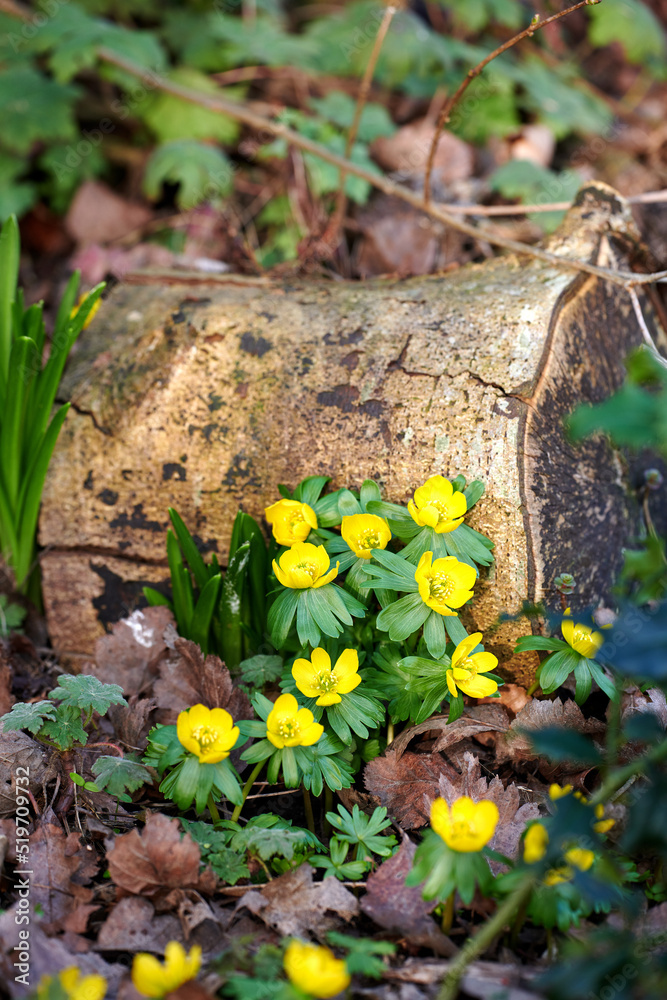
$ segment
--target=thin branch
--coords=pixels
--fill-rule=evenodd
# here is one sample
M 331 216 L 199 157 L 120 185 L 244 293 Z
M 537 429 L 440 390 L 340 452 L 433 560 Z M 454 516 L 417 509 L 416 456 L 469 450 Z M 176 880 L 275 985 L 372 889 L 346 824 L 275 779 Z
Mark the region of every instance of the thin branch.
M 633 307 L 634 312 L 644 340 L 646 344 L 659 362 L 661 363 L 663 367 L 667 367 L 667 361 L 659 352 L 646 323 L 635 288 L 631 286 L 628 290 Z
M 581 0 L 577 4 L 542 21 L 536 16 L 528 27 L 504 43 L 482 60 L 479 64 L 469 71 L 453 95 L 447 101 L 441 111 L 436 127 L 430 149 L 425 171 L 423 191 L 424 201 L 427 205 L 430 200 L 431 175 L 436 151 L 442 130 L 451 119 L 451 112 L 473 80 L 478 77 L 487 65 L 496 58 L 525 38 L 530 37 L 538 30 L 585 6 L 598 4 L 602 0 Z
M 572 207 L 572 201 L 563 201 L 550 203 L 510 205 L 496 205 L 488 206 L 476 204 L 471 205 L 447 204 L 447 211 L 453 214 L 490 217 L 495 216 L 503 216 L 522 215 L 553 211 L 566 211 Z M 626 197 L 626 201 L 631 204 L 646 204 L 659 203 L 667 201 L 667 189 Z
M 209 110 L 228 115 L 269 137 L 283 138 L 286 142 L 362 179 L 386 194 L 395 196 L 448 226 L 474 238 L 517 254 L 531 256 L 555 267 L 588 273 L 622 287 L 650 284 L 667 279 L 667 271 L 645 274 L 612 270 L 579 260 L 560 256 L 549 251 L 523 243 L 477 227 L 458 218 L 438 206 L 424 204 L 422 196 L 380 174 L 365 168 L 344 158 L 279 122 L 274 122 L 244 105 L 223 96 L 207 94 L 185 87 L 142 67 L 111 50 L 101 47 L 96 51 L 99 58 L 124 70 L 144 82 L 148 88 L 157 89 Z
M 345 159 L 349 160 L 355 143 L 364 108 L 367 102 L 373 77 L 379 56 L 386 36 L 398 7 L 388 5 L 385 11 L 376 36 L 373 47 L 361 81 L 353 119 L 348 134 L 344 153 Z M 345 192 L 345 186 L 348 172 L 342 169 L 340 177 L 335 209 L 330 222 L 323 237 L 323 243 L 334 245 L 337 241 L 339 230 L 345 215 L 347 200 Z

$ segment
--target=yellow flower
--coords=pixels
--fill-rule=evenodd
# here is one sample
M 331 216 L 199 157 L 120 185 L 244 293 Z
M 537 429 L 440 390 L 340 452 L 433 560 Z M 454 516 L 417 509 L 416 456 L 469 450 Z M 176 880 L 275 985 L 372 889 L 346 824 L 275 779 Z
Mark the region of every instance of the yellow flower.
M 228 757 L 239 736 L 239 728 L 234 726 L 232 717 L 226 710 L 219 708 L 210 709 L 202 704 L 198 704 L 180 713 L 177 720 L 177 735 L 180 742 L 185 749 L 197 756 L 201 763 L 216 763 Z
M 313 650 L 310 660 L 300 658 L 295 661 L 291 672 L 299 691 L 308 697 L 317 697 L 316 705 L 321 706 L 329 706 L 341 702 L 341 694 L 347 694 L 354 690 L 361 681 L 358 671 L 358 652 L 354 649 L 345 649 L 331 669 L 331 658 L 323 648 L 318 647 Z
M 299 989 L 312 996 L 324 1000 L 335 996 L 349 986 L 351 978 L 344 961 L 336 958 L 329 948 L 292 939 L 284 953 L 284 970 L 291 983 Z
M 329 583 L 338 575 L 338 561 L 334 569 L 329 570 L 330 562 L 329 556 L 322 545 L 318 546 L 303 542 L 296 542 L 289 550 L 283 553 L 278 562 L 273 561 L 273 570 L 278 580 L 283 586 L 293 589 L 319 588 Z
M 548 833 L 544 826 L 539 823 L 534 823 L 528 829 L 524 838 L 524 850 L 523 857 L 526 864 L 533 864 L 539 862 L 544 857 L 549 840 Z
M 474 653 L 470 652 L 479 644 L 483 633 L 478 632 L 469 636 L 458 644 L 451 658 L 451 666 L 446 673 L 447 686 L 453 698 L 458 696 L 457 688 L 467 695 L 474 697 L 486 697 L 496 692 L 498 687 L 497 682 L 488 677 L 480 676 L 482 672 L 494 669 L 498 665 L 498 660 L 493 654 L 486 652 Z
M 419 588 L 419 593 L 425 604 L 443 616 L 452 616 L 458 613 L 451 608 L 459 608 L 473 596 L 472 588 L 476 579 L 476 572 L 474 568 L 450 556 L 433 560 L 433 552 L 426 552 L 421 557 L 415 573 L 415 579 Z
M 555 783 L 552 783 L 549 788 L 549 797 L 554 801 L 566 796 L 572 792 L 573 786 L 568 784 L 562 787 Z
M 316 529 L 318 525 L 316 514 L 308 504 L 289 499 L 283 499 L 264 509 L 267 522 L 272 525 L 272 532 L 278 544 L 289 547 L 298 542 L 304 542 L 312 529 Z
M 267 719 L 267 739 L 277 748 L 313 745 L 318 741 L 325 728 L 321 724 L 314 722 L 314 717 L 311 711 L 305 708 L 299 708 L 296 698 L 291 694 L 282 694 L 277 699 Z
M 550 870 L 546 875 L 544 881 L 546 885 L 551 886 L 563 883 L 571 880 L 573 876 L 572 865 L 582 871 L 587 871 L 592 865 L 595 859 L 594 853 L 588 849 L 574 847 L 566 851 L 564 857 L 568 864 L 565 866 Z
M 57 980 L 61 988 L 69 1000 L 103 1000 L 107 992 L 107 983 L 105 978 L 100 975 L 94 974 L 82 976 L 81 972 L 75 965 L 64 969 L 56 976 L 44 976 L 38 985 L 37 994 L 38 1000 L 47 1000 L 50 994 L 50 986 Z
M 88 297 L 90 293 L 86 292 L 81 294 L 76 305 L 70 310 L 70 319 L 74 319 L 77 314 Z M 86 320 L 83 325 L 83 329 L 85 329 L 89 326 L 101 305 L 101 298 L 98 298 L 91 310 Z
M 476 852 L 482 849 L 493 837 L 499 817 L 499 812 L 495 803 L 485 800 L 475 803 L 467 796 L 462 796 L 455 801 L 450 808 L 447 802 L 442 798 L 436 798 L 431 806 L 430 819 L 431 827 L 445 842 L 453 850 L 464 853 Z
M 594 658 L 605 639 L 600 632 L 595 632 L 590 628 L 580 623 L 575 624 L 571 619 L 566 618 L 562 621 L 561 630 L 564 639 L 573 649 L 581 655 L 587 658 Z
M 164 964 L 152 955 L 147 953 L 140 953 L 135 956 L 132 968 L 132 981 L 137 991 L 143 996 L 151 998 L 160 998 L 177 989 L 183 984 L 195 978 L 200 968 L 202 951 L 200 946 L 193 946 L 188 955 L 178 941 L 171 941 L 166 946 Z
M 611 818 L 607 819 L 603 819 L 604 813 L 604 806 L 600 803 L 594 808 L 596 819 L 597 820 L 593 825 L 593 829 L 599 834 L 604 834 L 615 825 L 615 820 Z
M 453 490 L 452 484 L 442 476 L 438 475 L 429 478 L 414 494 L 414 501 L 408 502 L 408 510 L 414 520 L 418 525 L 431 527 L 438 533 L 450 532 L 456 529 L 462 522 L 467 509 L 467 504 L 464 494 Z
M 391 538 L 391 531 L 386 520 L 376 515 L 362 513 L 362 514 L 343 516 L 341 527 L 341 534 L 345 542 L 358 558 L 370 559 L 372 555 L 372 549 L 384 549 Z

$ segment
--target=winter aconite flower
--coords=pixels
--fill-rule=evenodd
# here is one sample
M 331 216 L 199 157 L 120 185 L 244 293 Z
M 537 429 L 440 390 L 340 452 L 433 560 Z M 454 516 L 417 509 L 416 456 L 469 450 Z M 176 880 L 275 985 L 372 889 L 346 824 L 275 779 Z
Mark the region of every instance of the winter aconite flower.
M 415 522 L 422 527 L 427 526 L 432 528 L 438 533 L 450 532 L 456 529 L 462 522 L 467 509 L 467 503 L 464 494 L 460 492 L 455 492 L 450 482 L 442 476 L 436 475 L 428 479 L 424 484 L 415 491 L 413 500 L 408 503 L 408 510 Z
M 310 660 L 300 658 L 295 661 L 291 672 L 299 691 L 308 697 L 317 697 L 317 706 L 329 706 L 341 702 L 341 695 L 350 693 L 362 682 L 358 672 L 359 663 L 357 650 L 347 648 L 338 658 L 332 669 L 330 655 L 322 648 L 318 647 L 313 650 Z
M 573 877 L 573 866 L 581 871 L 587 871 L 592 865 L 595 859 L 595 855 L 592 851 L 582 848 L 573 847 L 566 851 L 564 855 L 567 865 L 549 870 L 545 876 L 544 881 L 547 886 L 552 886 L 564 883 L 570 881 Z
M 561 631 L 564 639 L 577 653 L 589 659 L 594 658 L 605 640 L 602 634 L 593 630 L 585 625 L 580 623 L 575 624 L 570 618 L 564 618 L 561 625 Z
M 451 808 L 443 798 L 436 798 L 431 806 L 430 821 L 432 828 L 452 850 L 463 853 L 478 852 L 493 838 L 500 814 L 497 805 L 489 800 L 482 800 L 476 803 L 467 796 L 463 796 L 454 801 Z
M 209 709 L 201 703 L 180 713 L 177 720 L 177 737 L 182 746 L 197 757 L 202 764 L 214 764 L 228 757 L 239 736 L 239 728 L 234 726 L 232 717 L 226 710 L 219 708 Z
M 483 676 L 484 671 L 492 670 L 498 665 L 498 660 L 493 654 L 485 652 L 472 653 L 473 649 L 478 645 L 482 637 L 482 633 L 477 632 L 458 643 L 451 659 L 451 666 L 446 673 L 447 685 L 452 697 L 457 697 L 458 693 L 457 688 L 467 695 L 474 697 L 486 697 L 496 692 L 498 687 L 497 682 L 488 677 Z
M 290 547 L 296 543 L 305 542 L 311 530 L 318 527 L 317 516 L 311 507 L 305 503 L 290 499 L 283 499 L 264 509 L 267 522 L 272 526 L 273 534 L 279 545 Z
M 604 819 L 604 806 L 600 803 L 594 807 L 594 809 L 596 820 L 593 825 L 595 832 L 599 834 L 606 834 L 615 824 L 615 820 L 611 818 Z
M 426 552 L 421 557 L 415 573 L 415 577 L 421 598 L 427 606 L 444 616 L 452 616 L 458 613 L 452 608 L 459 608 L 473 596 L 472 588 L 476 579 L 476 572 L 473 567 L 450 556 L 433 560 L 433 552 Z
M 200 946 L 193 946 L 188 954 L 178 941 L 171 941 L 166 946 L 164 964 L 154 956 L 147 953 L 140 953 L 135 956 L 132 968 L 132 981 L 137 991 L 143 996 L 151 998 L 160 998 L 177 989 L 183 984 L 195 978 L 200 968 L 202 951 Z
M 324 1000 L 335 996 L 349 986 L 351 978 L 344 961 L 336 958 L 329 948 L 296 940 L 292 940 L 284 953 L 284 970 L 291 983 L 306 994 Z
M 285 587 L 299 590 L 311 588 L 320 588 L 331 582 L 338 574 L 339 563 L 330 571 L 330 560 L 323 545 L 317 546 L 304 542 L 297 542 L 287 551 L 283 553 L 278 562 L 273 561 L 273 570 L 279 582 Z
M 373 549 L 385 549 L 391 537 L 391 531 L 386 520 L 379 516 L 365 513 L 343 516 L 341 527 L 342 538 L 358 558 L 371 559 Z
M 44 976 L 37 987 L 37 1000 L 50 1000 L 51 996 L 65 997 L 69 1000 L 103 1000 L 107 992 L 107 983 L 105 978 L 98 974 L 85 975 L 74 965 L 61 971 L 55 976 Z
M 308 746 L 316 744 L 325 729 L 322 725 L 314 721 L 314 717 L 311 711 L 305 708 L 300 708 L 295 697 L 290 694 L 282 694 L 276 701 L 267 719 L 267 730 L 266 737 L 276 748 L 281 749 L 285 747 Z
M 549 840 L 547 831 L 541 823 L 533 823 L 528 829 L 524 837 L 523 854 L 524 861 L 528 864 L 533 864 L 542 860 L 546 852 Z

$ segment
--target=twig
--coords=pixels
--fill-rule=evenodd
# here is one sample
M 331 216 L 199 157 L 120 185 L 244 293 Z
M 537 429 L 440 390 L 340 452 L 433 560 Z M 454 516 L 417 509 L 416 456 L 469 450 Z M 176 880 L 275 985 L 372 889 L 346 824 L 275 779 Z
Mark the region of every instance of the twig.
M 567 211 L 572 205 L 571 201 L 534 204 L 506 205 L 494 205 L 490 206 L 475 204 L 471 205 L 447 204 L 447 211 L 458 215 L 491 216 L 500 216 L 523 215 L 554 211 Z M 631 204 L 649 204 L 667 202 L 667 188 L 659 191 L 649 192 L 638 195 L 626 197 L 626 201 Z
M 367 101 L 373 77 L 381 49 L 397 8 L 389 5 L 385 10 L 382 20 L 379 26 L 372 50 L 361 81 L 353 119 L 347 137 L 344 155 L 346 159 L 350 159 L 356 139 L 364 108 Z M 335 245 L 342 222 L 345 214 L 347 203 L 345 188 L 348 170 L 341 170 L 335 209 L 322 239 L 325 244 Z
M 430 200 L 430 183 L 434 159 L 442 129 L 449 122 L 453 108 L 458 102 L 472 81 L 481 74 L 484 69 L 490 62 L 525 38 L 530 37 L 538 30 L 585 6 L 598 4 L 602 0 L 581 0 L 577 4 L 542 21 L 536 16 L 528 27 L 504 43 L 487 56 L 476 66 L 468 72 L 466 76 L 452 96 L 447 101 L 442 109 L 437 122 L 425 170 L 423 192 L 424 201 L 427 205 Z
M 142 81 L 149 87 L 160 90 L 212 111 L 228 115 L 269 136 L 282 138 L 289 143 L 355 176 L 362 178 L 386 194 L 395 196 L 441 222 L 474 238 L 518 254 L 528 255 L 556 267 L 588 273 L 622 287 L 652 284 L 667 278 L 667 271 L 644 274 L 612 270 L 579 260 L 560 256 L 538 247 L 534 247 L 479 228 L 460 219 L 437 206 L 424 204 L 422 196 L 380 174 L 375 173 L 332 152 L 323 146 L 280 123 L 272 121 L 241 104 L 223 96 L 206 94 L 180 85 L 148 70 L 104 47 L 96 50 L 99 58 L 124 70 Z

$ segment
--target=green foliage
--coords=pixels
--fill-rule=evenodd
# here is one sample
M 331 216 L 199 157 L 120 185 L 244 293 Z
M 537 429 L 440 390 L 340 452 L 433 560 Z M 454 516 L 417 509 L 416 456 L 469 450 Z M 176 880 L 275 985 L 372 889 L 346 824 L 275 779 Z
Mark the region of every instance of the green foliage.
M 228 885 L 235 885 L 241 878 L 249 878 L 250 873 L 246 861 L 244 852 L 239 853 L 229 847 L 230 833 L 228 829 L 220 830 L 205 822 L 182 819 L 181 822 L 184 829 L 200 847 L 202 866 L 209 865 L 220 879 Z
M 312 866 L 324 869 L 324 879 L 333 875 L 342 881 L 361 879 L 370 866 L 370 861 L 364 860 L 346 861 L 349 851 L 349 843 L 334 835 L 329 841 L 329 855 L 315 855 L 308 860 Z
M 4 594 L 0 594 L 0 637 L 4 638 L 9 636 L 12 631 L 19 632 L 27 613 L 25 609 L 19 605 L 9 601 L 8 597 Z
M 43 700 L 35 703 L 15 703 L 10 712 L 2 716 L 3 732 L 16 731 L 26 731 L 34 735 L 39 733 L 47 720 L 54 720 L 56 716 L 56 707 L 52 702 Z
M 522 203 L 535 204 L 572 200 L 582 182 L 581 176 L 571 169 L 559 173 L 540 166 L 530 161 L 520 160 L 512 160 L 497 169 L 490 178 L 491 188 L 499 192 L 507 199 L 519 199 Z M 555 229 L 562 219 L 564 212 L 533 213 L 528 216 L 532 221 L 537 221 L 548 231 Z
M 148 735 L 148 746 L 143 758 L 144 765 L 156 768 L 162 780 L 159 789 L 164 796 L 174 801 L 180 810 L 185 811 L 194 803 L 197 814 L 202 813 L 206 806 L 225 798 L 235 805 L 241 805 L 243 798 L 238 775 L 228 757 L 215 763 L 202 762 L 196 755 L 187 751 L 178 738 L 176 725 L 158 725 Z
M 593 7 L 590 13 L 589 38 L 592 44 L 601 47 L 616 42 L 622 46 L 628 59 L 636 64 L 646 64 L 655 72 L 664 78 L 664 63 L 667 52 L 667 41 L 664 27 L 648 5 L 637 0 L 605 0 L 605 8 Z
M 147 163 L 144 178 L 144 190 L 149 199 L 158 200 L 164 183 L 179 186 L 177 202 L 181 209 L 193 208 L 204 200 L 217 201 L 230 193 L 233 180 L 233 167 L 221 150 L 193 139 L 179 139 L 162 144 L 153 152 Z
M 125 758 L 114 756 L 101 756 L 92 764 L 92 770 L 97 780 L 98 790 L 105 790 L 111 795 L 115 796 L 121 802 L 127 803 L 132 801 L 131 793 L 141 788 L 152 781 L 152 776 L 147 768 L 131 755 Z
M 384 858 L 391 856 L 398 844 L 394 836 L 381 833 L 391 826 L 391 820 L 387 818 L 387 809 L 383 807 L 375 808 L 371 817 L 360 811 L 358 804 L 353 805 L 352 814 L 339 803 L 337 813 L 328 812 L 325 819 L 338 831 L 336 835 L 339 840 L 345 842 L 351 847 L 356 847 L 356 860 L 369 860 L 374 854 Z
M 77 271 L 68 283 L 56 316 L 48 361 L 44 365 L 42 357 L 46 337 L 41 304 L 25 307 L 23 293 L 17 286 L 20 248 L 18 226 L 14 217 L 10 217 L 0 231 L 0 553 L 13 572 L 17 589 L 39 600 L 38 579 L 35 573 L 35 535 L 42 490 L 52 452 L 70 404 L 62 405 L 52 417 L 52 411 L 65 363 L 72 347 L 98 300 L 104 286 L 97 286 L 74 313 L 79 282 Z
M 486 860 L 480 852 L 462 853 L 450 849 L 435 831 L 428 829 L 416 851 L 412 869 L 405 881 L 407 886 L 424 885 L 422 894 L 425 899 L 436 899 L 444 901 L 456 890 L 465 904 L 471 903 L 477 885 L 485 896 L 492 893 L 493 877 Z
M 94 712 L 104 715 L 112 705 L 126 705 L 122 689 L 119 685 L 102 683 L 97 677 L 90 675 L 74 675 L 64 674 L 59 677 L 58 686 L 50 692 L 49 698 L 60 702 L 61 707 L 71 707 L 85 712 L 90 716 Z
M 327 940 L 332 946 L 344 950 L 347 969 L 353 975 L 360 975 L 375 979 L 381 979 L 386 968 L 381 956 L 389 957 L 394 955 L 396 951 L 396 945 L 387 941 L 377 941 L 362 937 L 354 937 L 335 931 L 330 931 L 327 935 Z
M 252 688 L 261 689 L 266 685 L 275 682 L 280 678 L 283 668 L 283 659 L 277 655 L 269 655 L 259 654 L 241 662 L 239 666 L 239 681 Z

